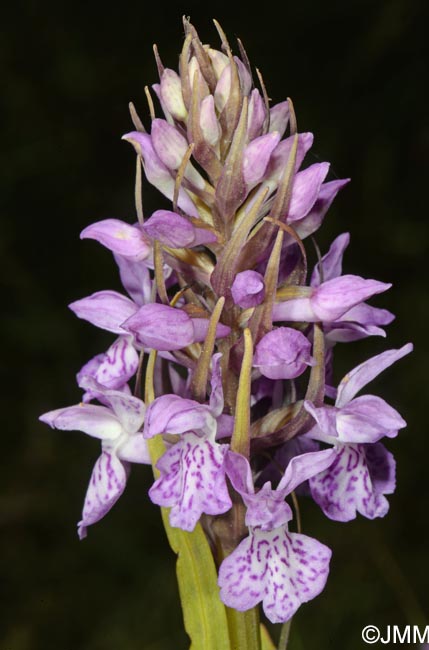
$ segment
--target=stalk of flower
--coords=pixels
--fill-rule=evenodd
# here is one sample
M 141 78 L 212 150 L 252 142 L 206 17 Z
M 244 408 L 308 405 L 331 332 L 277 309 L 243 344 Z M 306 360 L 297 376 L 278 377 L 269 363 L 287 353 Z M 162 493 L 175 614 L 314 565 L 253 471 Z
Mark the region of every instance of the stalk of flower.
M 146 90 L 151 126 L 147 131 L 131 104 L 134 129 L 123 137 L 137 151 L 136 198 L 137 224 L 111 218 L 87 226 L 80 238 L 93 239 L 112 252 L 127 296 L 104 289 L 69 305 L 78 317 L 117 336 L 107 351 L 88 361 L 77 375 L 79 387 L 84 391 L 81 405 L 49 412 L 40 418 L 57 429 L 79 429 L 102 440 L 102 455 L 96 463 L 79 525 L 80 538 L 113 507 L 125 487 L 130 462 L 153 464 L 155 479 L 147 497 L 161 508 L 167 535 L 178 557 L 178 577 L 186 628 L 195 647 L 262 649 L 275 647 L 259 623 L 259 605 L 270 622 L 287 623 L 301 604 L 321 594 L 328 576 L 331 549 L 296 528 L 289 497 L 296 507 L 296 494 L 309 495 L 329 518 L 345 522 L 360 513 L 369 518 L 386 515 L 388 505 L 384 495 L 394 490 L 394 460 L 379 440 L 394 437 L 405 424 L 400 415 L 378 396 L 355 394 L 383 370 L 412 350 L 411 344 L 377 355 L 348 374 L 335 389 L 333 379 L 337 343 L 386 334 L 383 328 L 395 317 L 390 312 L 365 302 L 392 287 L 387 283 L 342 272 L 343 254 L 351 236 L 339 235 L 308 277 L 308 237 L 319 229 L 331 204 L 348 179 L 329 180 L 329 163 L 305 164 L 305 157 L 313 142 L 312 133 L 299 133 L 293 105 L 289 99 L 271 107 L 262 77 L 257 70 L 258 89 L 244 47 L 239 43 L 240 57 L 234 55 L 225 34 L 215 20 L 222 50 L 202 44 L 192 23 L 184 19 L 185 39 L 177 71 L 164 66 L 155 47 L 159 83 Z M 141 175 L 172 203 L 168 209 L 159 209 L 145 219 L 142 204 Z M 192 574 L 201 582 L 198 612 L 189 597 Z M 128 382 L 135 380 L 134 396 Z

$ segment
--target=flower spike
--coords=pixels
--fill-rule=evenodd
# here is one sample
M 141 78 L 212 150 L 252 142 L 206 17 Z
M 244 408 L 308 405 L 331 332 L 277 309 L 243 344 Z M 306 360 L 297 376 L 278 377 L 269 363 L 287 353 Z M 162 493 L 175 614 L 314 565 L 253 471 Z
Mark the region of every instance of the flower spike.
M 153 46 L 157 76 L 144 87 L 150 124 L 146 130 L 133 104 L 128 105 L 134 130 L 122 136 L 136 151 L 135 217 L 125 221 L 113 215 L 84 227 L 80 238 L 95 240 L 112 253 L 125 291 L 100 290 L 69 305 L 76 316 L 114 335 L 106 348 L 81 366 L 76 379 L 82 394 L 80 404 L 47 412 L 39 419 L 57 430 L 79 430 L 101 441 L 101 453 L 94 466 L 77 530 L 80 538 L 113 507 L 124 491 L 132 464 L 152 464 L 154 480 L 147 497 L 160 507 L 168 539 L 178 558 L 178 578 L 186 625 L 193 647 L 257 650 L 274 648 L 266 632 L 260 635 L 259 606 L 272 623 L 288 623 L 299 607 L 321 593 L 328 577 L 331 549 L 301 530 L 295 497 L 312 499 L 330 520 L 347 522 L 359 514 L 369 519 L 386 516 L 396 480 L 394 455 L 385 447 L 407 425 L 401 415 L 381 397 L 361 390 L 391 365 L 412 351 L 412 343 L 380 353 L 355 367 L 336 385 L 337 356 L 342 346 L 370 336 L 386 337 L 386 327 L 395 317 L 387 309 L 367 303 L 391 288 L 390 283 L 350 274 L 344 254 L 351 241 L 348 231 L 338 235 L 323 255 L 315 238 L 335 197 L 350 179 L 331 179 L 329 161 L 305 161 L 313 143 L 313 133 L 299 131 L 292 99 L 271 105 L 262 72 L 253 69 L 240 39 L 236 55 L 218 21 L 214 21 L 220 46 L 203 44 L 193 23 L 183 17 L 184 41 L 177 70 L 164 66 L 157 46 Z M 143 212 L 143 178 L 160 193 L 160 202 L 152 213 Z M 308 240 L 311 235 L 318 263 L 309 270 Z

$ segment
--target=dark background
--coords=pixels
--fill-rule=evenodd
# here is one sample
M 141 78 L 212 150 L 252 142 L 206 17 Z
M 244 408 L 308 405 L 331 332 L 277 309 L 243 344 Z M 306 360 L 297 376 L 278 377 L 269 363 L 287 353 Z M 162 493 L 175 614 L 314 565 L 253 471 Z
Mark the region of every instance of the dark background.
M 299 610 L 292 627 L 291 650 L 363 649 L 360 633 L 364 625 L 422 624 L 428 621 L 428 455 L 426 341 L 429 313 L 427 286 L 427 167 L 429 132 L 426 118 L 427 55 L 424 49 L 428 20 L 427 3 L 414 0 L 264 3 L 256 10 L 224 2 L 209 7 L 187 0 L 180 4 L 129 2 L 112 6 L 105 3 L 21 2 L 3 7 L 0 38 L 1 68 L 1 220 L 2 346 L 1 549 L 2 581 L 0 650 L 178 650 L 186 648 L 175 583 L 173 558 L 165 542 L 158 510 L 147 501 L 151 470 L 135 466 L 126 492 L 109 516 L 90 530 L 87 540 L 79 544 L 75 530 L 92 465 L 98 454 L 98 442 L 78 433 L 52 431 L 37 421 L 39 413 L 79 401 L 74 375 L 86 360 L 107 348 L 113 337 L 73 317 L 66 304 L 97 290 L 120 287 L 110 254 L 93 242 L 79 242 L 79 232 L 91 222 L 110 217 L 133 221 L 134 153 L 119 137 L 132 128 L 126 104 L 133 99 L 142 117 L 147 115 L 143 87 L 158 80 L 150 46 L 156 40 L 165 64 L 175 69 L 182 39 L 181 14 L 190 15 L 203 41 L 219 46 L 211 18 L 219 19 L 231 41 L 241 36 L 253 64 L 260 68 L 273 101 L 293 97 L 300 130 L 312 130 L 316 136 L 311 160 L 331 160 L 334 177 L 352 176 L 352 183 L 340 194 L 317 238 L 323 251 L 335 235 L 349 229 L 353 236 L 344 271 L 395 283 L 393 289 L 374 303 L 397 313 L 387 341 L 377 338 L 338 348 L 338 376 L 372 354 L 414 340 L 415 352 L 375 381 L 372 389 L 397 407 L 410 425 L 388 444 L 398 460 L 398 486 L 387 519 L 370 522 L 362 518 L 345 525 L 326 520 L 314 504 L 303 504 L 303 529 L 334 549 L 330 579 L 323 595 Z M 145 186 L 146 211 L 156 208 L 158 197 Z

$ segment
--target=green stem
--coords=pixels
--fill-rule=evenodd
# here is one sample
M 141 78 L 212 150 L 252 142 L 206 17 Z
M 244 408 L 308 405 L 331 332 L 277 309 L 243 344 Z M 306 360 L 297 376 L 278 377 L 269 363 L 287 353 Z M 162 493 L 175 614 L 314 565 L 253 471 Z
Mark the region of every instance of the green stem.
M 240 612 L 234 609 L 226 608 L 230 640 L 230 650 L 261 650 L 261 639 L 259 617 L 259 609 L 256 607 L 252 609 L 244 612 Z
M 287 650 L 288 642 L 289 640 L 290 630 L 292 619 L 287 620 L 282 626 L 281 633 L 278 646 L 278 650 Z

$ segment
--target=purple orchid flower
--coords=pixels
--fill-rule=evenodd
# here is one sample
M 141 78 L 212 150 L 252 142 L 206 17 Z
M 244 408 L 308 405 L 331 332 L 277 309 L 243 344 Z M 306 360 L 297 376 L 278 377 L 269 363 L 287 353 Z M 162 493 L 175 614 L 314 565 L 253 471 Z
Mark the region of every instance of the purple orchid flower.
M 150 219 L 143 225 L 137 224 L 133 225 L 114 219 L 109 219 L 92 224 L 83 230 L 81 234 L 81 239 L 94 239 L 113 252 L 115 260 L 118 266 L 123 286 L 138 306 L 152 301 L 152 292 L 153 282 L 148 271 L 154 267 L 152 238 L 157 238 L 167 245 L 175 245 L 174 234 L 163 241 L 162 232 L 157 232 L 150 225 L 151 219 L 163 221 L 167 220 L 170 226 L 166 230 L 177 228 L 178 224 L 171 224 L 171 218 L 186 221 L 186 229 L 181 222 L 182 230 L 186 230 L 186 235 L 182 235 L 188 244 L 195 245 L 204 241 L 216 239 L 213 233 L 205 230 L 201 238 L 198 233 L 203 229 L 196 228 L 187 220 L 172 212 L 160 210 L 154 213 Z M 168 284 L 173 274 L 172 268 L 163 263 L 163 271 L 164 279 Z
M 101 440 L 102 452 L 95 464 L 87 491 L 83 508 L 82 519 L 78 524 L 78 535 L 81 540 L 87 535 L 87 527 L 99 521 L 108 513 L 124 491 L 130 469 L 130 462 L 151 464 L 146 442 L 140 430 L 144 421 L 145 405 L 140 399 L 119 391 L 107 390 L 93 382 L 92 390 L 101 394 L 108 406 L 102 406 L 82 403 L 77 405 L 44 413 L 39 419 L 53 428 L 64 430 L 78 430 Z
M 352 307 L 337 319 L 326 324 L 325 331 L 326 339 L 329 344 L 358 340 L 367 336 L 376 335 L 386 337 L 385 331 L 380 327 L 391 323 L 395 316 L 387 310 L 374 307 L 363 302 Z M 350 233 L 343 233 L 334 240 L 327 254 L 323 256 L 314 269 L 311 277 L 310 286 L 316 288 L 322 284 L 322 276 L 324 281 L 332 280 L 341 276 L 343 254 L 350 241 Z
M 384 292 L 392 286 L 390 283 L 385 283 L 352 275 L 344 275 L 326 281 L 309 291 L 308 297 L 296 298 L 275 304 L 273 308 L 273 321 L 322 322 L 327 323 L 338 320 L 352 308 L 362 303 L 371 296 Z
M 168 351 L 179 350 L 193 343 L 204 341 L 209 327 L 209 320 L 204 318 L 191 318 L 185 311 L 165 305 L 153 303 L 141 307 L 121 324 L 122 329 L 134 335 L 138 343 L 142 346 L 162 351 Z M 216 337 L 226 337 L 230 332 L 230 328 L 220 323 L 216 329 Z
M 142 157 L 146 176 L 149 181 L 166 197 L 172 200 L 174 195 L 175 182 L 173 173 L 162 161 L 156 152 L 150 135 L 136 131 L 123 135 L 123 139 L 130 142 Z M 179 189 L 178 206 L 188 215 L 192 217 L 199 218 L 198 210 L 185 189 Z
M 412 344 L 407 344 L 398 350 L 390 350 L 371 358 L 358 366 L 344 377 L 339 384 L 335 406 L 317 407 L 307 400 L 304 404 L 305 408 L 313 417 L 318 425 L 307 434 L 312 438 L 334 446 L 336 455 L 332 465 L 316 476 L 309 479 L 312 496 L 329 518 L 339 521 L 348 521 L 356 517 L 357 512 L 368 518 L 382 517 L 388 512 L 389 504 L 384 495 L 392 493 L 395 485 L 394 478 L 395 469 L 393 456 L 379 442 L 382 437 L 394 437 L 406 424 L 398 412 L 380 398 L 372 395 L 355 396 L 363 387 L 389 366 L 413 350 Z
M 157 239 L 166 246 L 176 248 L 197 246 L 201 244 L 217 242 L 217 238 L 214 232 L 203 225 L 197 227 L 184 217 L 174 212 L 167 210 L 157 210 L 152 215 L 143 225 L 137 224 L 131 225 L 116 219 L 108 219 L 93 224 L 85 228 L 80 235 L 81 239 L 94 239 L 113 252 L 114 254 L 135 262 L 143 262 L 148 268 L 153 268 L 153 240 Z
M 245 522 L 249 527 L 249 534 L 221 564 L 218 581 L 221 599 L 228 606 L 244 612 L 261 602 L 267 618 L 273 623 L 284 622 L 290 619 L 301 604 L 314 598 L 323 590 L 328 576 L 331 553 L 330 549 L 313 538 L 297 533 L 288 532 L 288 523 L 292 518 L 292 511 L 284 499 L 299 485 L 331 463 L 332 449 L 303 454 L 292 458 L 277 488 L 273 490 L 269 481 L 256 493 L 254 488 L 250 466 L 247 460 L 239 454 L 228 452 L 225 464 L 228 476 L 235 489 L 242 497 L 247 507 Z
M 193 530 L 202 513 L 214 515 L 226 513 L 232 506 L 226 483 L 224 461 L 229 445 L 216 443 L 219 425 L 221 437 L 226 432 L 222 429 L 228 428 L 231 436 L 232 419 L 222 415 L 223 405 L 223 397 L 220 366 L 220 354 L 215 354 L 212 360 L 212 390 L 209 404 L 204 404 L 174 395 L 162 395 L 148 406 L 143 433 L 145 438 L 150 438 L 158 434 L 180 434 L 180 439 L 168 449 L 158 462 L 157 467 L 161 474 L 149 491 L 149 495 L 153 502 L 159 505 L 172 508 L 169 516 L 171 525 L 189 531 Z

